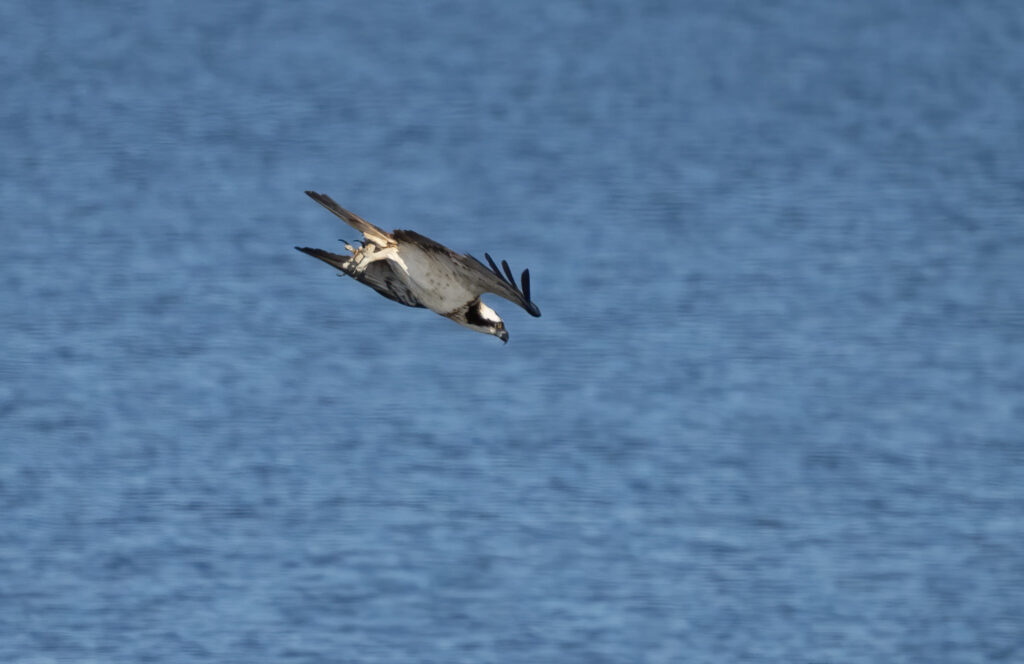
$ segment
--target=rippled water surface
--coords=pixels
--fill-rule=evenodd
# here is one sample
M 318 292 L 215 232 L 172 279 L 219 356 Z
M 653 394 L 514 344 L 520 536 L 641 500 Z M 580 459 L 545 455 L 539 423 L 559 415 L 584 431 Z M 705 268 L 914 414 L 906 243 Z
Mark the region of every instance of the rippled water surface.
M 0 232 L 0 661 L 18 664 L 61 662 L 1020 662 L 1024 657 L 1024 11 L 1018 3 L 528 2 L 509 3 L 123 3 L 33 2 L 0 7 Z M 321 189 L 383 228 L 412 228 L 454 248 L 530 267 L 540 320 L 492 297 L 512 333 L 507 347 L 427 312 L 398 306 L 293 249 L 294 244 L 332 248 L 355 235 L 301 193 Z

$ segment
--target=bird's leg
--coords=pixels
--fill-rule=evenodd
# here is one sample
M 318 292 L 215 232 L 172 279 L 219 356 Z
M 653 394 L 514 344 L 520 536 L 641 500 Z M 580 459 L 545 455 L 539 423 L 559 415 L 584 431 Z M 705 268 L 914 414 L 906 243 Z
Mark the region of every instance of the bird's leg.
M 344 245 L 345 249 L 351 252 L 352 254 L 346 262 L 344 267 L 357 271 L 362 271 L 368 263 L 372 261 L 371 255 L 375 252 L 376 248 L 373 244 L 368 242 L 364 239 L 360 247 L 355 247 L 345 239 L 339 239 Z
M 392 246 L 380 249 L 374 243 L 368 243 L 355 252 L 350 262 L 354 261 L 353 270 L 357 272 L 361 272 L 366 269 L 366 266 L 375 261 L 393 259 L 397 258 L 397 247 Z

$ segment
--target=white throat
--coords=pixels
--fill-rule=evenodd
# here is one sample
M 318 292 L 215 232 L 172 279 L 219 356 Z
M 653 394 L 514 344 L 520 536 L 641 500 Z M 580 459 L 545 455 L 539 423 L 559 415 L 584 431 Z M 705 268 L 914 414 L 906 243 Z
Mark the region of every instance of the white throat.
M 478 308 L 480 317 L 487 321 L 494 323 L 502 322 L 502 320 L 494 310 L 481 301 Z

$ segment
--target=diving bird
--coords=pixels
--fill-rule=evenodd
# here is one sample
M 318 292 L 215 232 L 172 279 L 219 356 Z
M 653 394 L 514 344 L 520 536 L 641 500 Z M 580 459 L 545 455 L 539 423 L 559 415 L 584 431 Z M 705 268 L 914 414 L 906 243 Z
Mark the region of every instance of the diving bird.
M 522 271 L 519 288 L 506 261 L 501 262 L 503 274 L 488 253 L 484 254 L 489 267 L 467 254 L 459 254 L 433 240 L 410 230 L 396 230 L 388 233 L 340 206 L 328 196 L 312 191 L 305 191 L 307 195 L 362 234 L 362 245 L 357 248 L 346 242 L 344 246 L 351 255 L 343 255 L 308 247 L 295 247 L 300 251 L 323 261 L 388 298 L 407 306 L 426 308 L 474 331 L 493 335 L 507 343 L 508 333 L 501 317 L 481 300 L 482 293 L 493 293 L 518 305 L 535 317 L 541 316 L 539 308 L 530 300 L 530 270 Z

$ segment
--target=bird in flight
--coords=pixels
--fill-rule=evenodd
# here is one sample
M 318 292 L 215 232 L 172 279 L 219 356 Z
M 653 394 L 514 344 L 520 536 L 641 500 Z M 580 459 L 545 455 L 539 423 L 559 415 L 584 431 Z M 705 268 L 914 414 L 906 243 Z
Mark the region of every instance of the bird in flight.
M 502 320 L 495 311 L 481 301 L 481 294 L 493 293 L 518 305 L 535 317 L 541 316 L 539 308 L 530 300 L 530 270 L 522 271 L 519 288 L 506 261 L 501 262 L 503 274 L 489 255 L 485 253 L 489 268 L 470 255 L 457 253 L 435 241 L 410 230 L 396 230 L 388 233 L 340 206 L 328 196 L 312 191 L 305 191 L 308 196 L 361 233 L 363 240 L 358 249 L 347 243 L 344 248 L 352 254 L 341 255 L 310 247 L 295 247 L 300 251 L 323 261 L 388 298 L 407 306 L 426 308 L 474 331 L 493 335 L 507 343 L 508 333 Z

